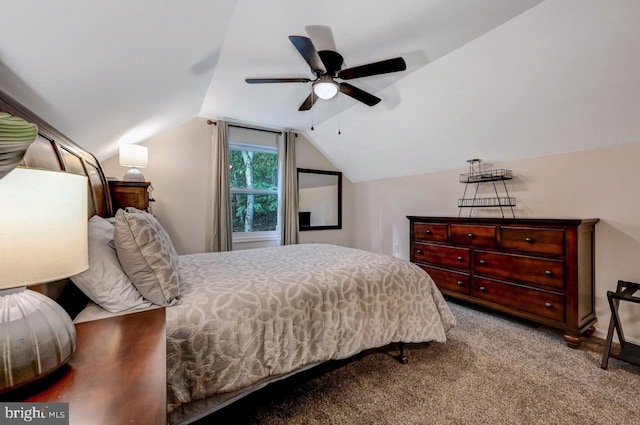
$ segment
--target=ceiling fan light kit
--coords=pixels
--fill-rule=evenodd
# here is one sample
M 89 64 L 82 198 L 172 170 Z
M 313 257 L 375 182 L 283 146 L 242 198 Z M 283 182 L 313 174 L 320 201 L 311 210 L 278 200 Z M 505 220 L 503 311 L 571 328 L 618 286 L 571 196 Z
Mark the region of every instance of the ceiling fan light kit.
M 339 85 L 332 79 L 328 76 L 322 76 L 314 82 L 312 86 L 315 94 L 318 98 L 326 100 L 333 98 L 337 94 L 339 90 Z
M 289 36 L 290 40 L 310 67 L 315 79 L 288 77 L 290 78 L 248 78 L 244 81 L 250 84 L 312 82 L 312 91 L 299 108 L 299 111 L 310 110 L 317 99 L 332 99 L 339 91 L 369 106 L 379 103 L 381 99 L 348 83 L 339 83 L 335 81 L 336 78 L 346 80 L 406 70 L 406 63 L 402 57 L 398 57 L 349 68 L 342 69 L 343 57 L 337 52 L 329 50 L 317 51 L 310 38 L 302 36 Z

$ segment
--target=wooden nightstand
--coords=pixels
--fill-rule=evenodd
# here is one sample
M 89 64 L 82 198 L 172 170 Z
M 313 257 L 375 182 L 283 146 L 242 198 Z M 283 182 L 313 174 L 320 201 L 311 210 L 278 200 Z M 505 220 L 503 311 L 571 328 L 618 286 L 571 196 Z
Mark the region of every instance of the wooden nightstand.
M 25 389 L 17 401 L 34 402 L 69 402 L 70 425 L 90 424 L 95 425 L 111 424 L 116 425 L 128 424 L 166 425 L 166 340 L 164 307 L 152 310 L 77 324 L 77 349 L 68 363 L 50 377 Z
M 113 206 L 114 214 L 119 208 L 134 207 L 141 210 L 148 211 L 150 202 L 149 191 L 150 182 L 111 181 L 109 181 L 109 188 Z

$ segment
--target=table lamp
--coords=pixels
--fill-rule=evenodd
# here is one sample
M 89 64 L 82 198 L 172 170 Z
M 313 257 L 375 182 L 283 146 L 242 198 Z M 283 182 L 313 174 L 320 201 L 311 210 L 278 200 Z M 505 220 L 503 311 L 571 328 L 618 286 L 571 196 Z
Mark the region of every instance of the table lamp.
M 128 144 L 126 145 L 121 145 L 119 149 L 119 164 L 122 166 L 126 166 L 131 167 L 128 172 L 124 174 L 123 181 L 130 181 L 145 182 L 145 177 L 138 168 L 146 168 L 148 163 L 148 148 L 145 146 L 133 144 Z
M 52 372 L 67 361 L 75 350 L 76 332 L 71 319 L 62 307 L 46 296 L 26 288 L 26 286 L 59 280 L 86 270 L 88 265 L 87 214 L 88 181 L 85 176 L 68 173 L 18 167 L 13 170 L 0 180 L 0 394 L 43 377 Z

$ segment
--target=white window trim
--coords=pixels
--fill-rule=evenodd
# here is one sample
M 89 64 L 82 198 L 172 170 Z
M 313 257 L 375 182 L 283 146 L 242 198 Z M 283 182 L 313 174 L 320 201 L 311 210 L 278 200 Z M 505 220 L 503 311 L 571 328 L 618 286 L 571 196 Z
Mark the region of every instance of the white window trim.
M 229 149 L 232 150 L 242 151 L 245 150 L 257 152 L 277 154 L 278 152 L 276 146 L 255 145 L 243 143 L 233 142 L 229 142 Z
M 280 237 L 280 233 L 277 229 L 276 231 L 250 232 L 233 232 L 233 242 L 236 243 L 257 242 L 274 241 L 279 241 L 281 236 Z
M 259 195 L 278 195 L 278 190 L 264 189 L 255 189 L 239 188 L 235 189 L 231 188 L 231 194 L 236 194 Z

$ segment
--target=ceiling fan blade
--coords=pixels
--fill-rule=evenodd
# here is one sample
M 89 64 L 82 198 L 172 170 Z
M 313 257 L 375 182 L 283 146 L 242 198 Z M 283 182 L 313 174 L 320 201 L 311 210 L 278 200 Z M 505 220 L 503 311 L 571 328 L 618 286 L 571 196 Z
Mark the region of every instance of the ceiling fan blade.
M 340 91 L 345 94 L 353 98 L 370 106 L 374 106 L 381 101 L 381 99 L 352 85 L 348 83 L 340 83 Z
M 314 46 L 319 50 L 326 50 L 337 51 L 337 49 L 332 32 L 331 27 L 324 25 L 306 25 L 305 29 L 309 38 L 311 38 L 315 42 Z
M 388 73 L 402 71 L 406 70 L 406 63 L 402 57 L 398 57 L 396 58 L 390 59 L 372 63 L 350 68 L 344 69 L 338 72 L 338 77 L 345 80 Z
M 311 40 L 307 37 L 301 36 L 289 36 L 290 40 L 309 65 L 315 74 L 323 74 L 327 72 L 319 55 Z
M 303 111 L 310 110 L 311 108 L 317 100 L 318 98 L 312 91 L 302 104 L 299 109 L 299 111 Z
M 250 84 L 274 83 L 307 83 L 313 80 L 306 78 L 248 78 L 244 80 Z

